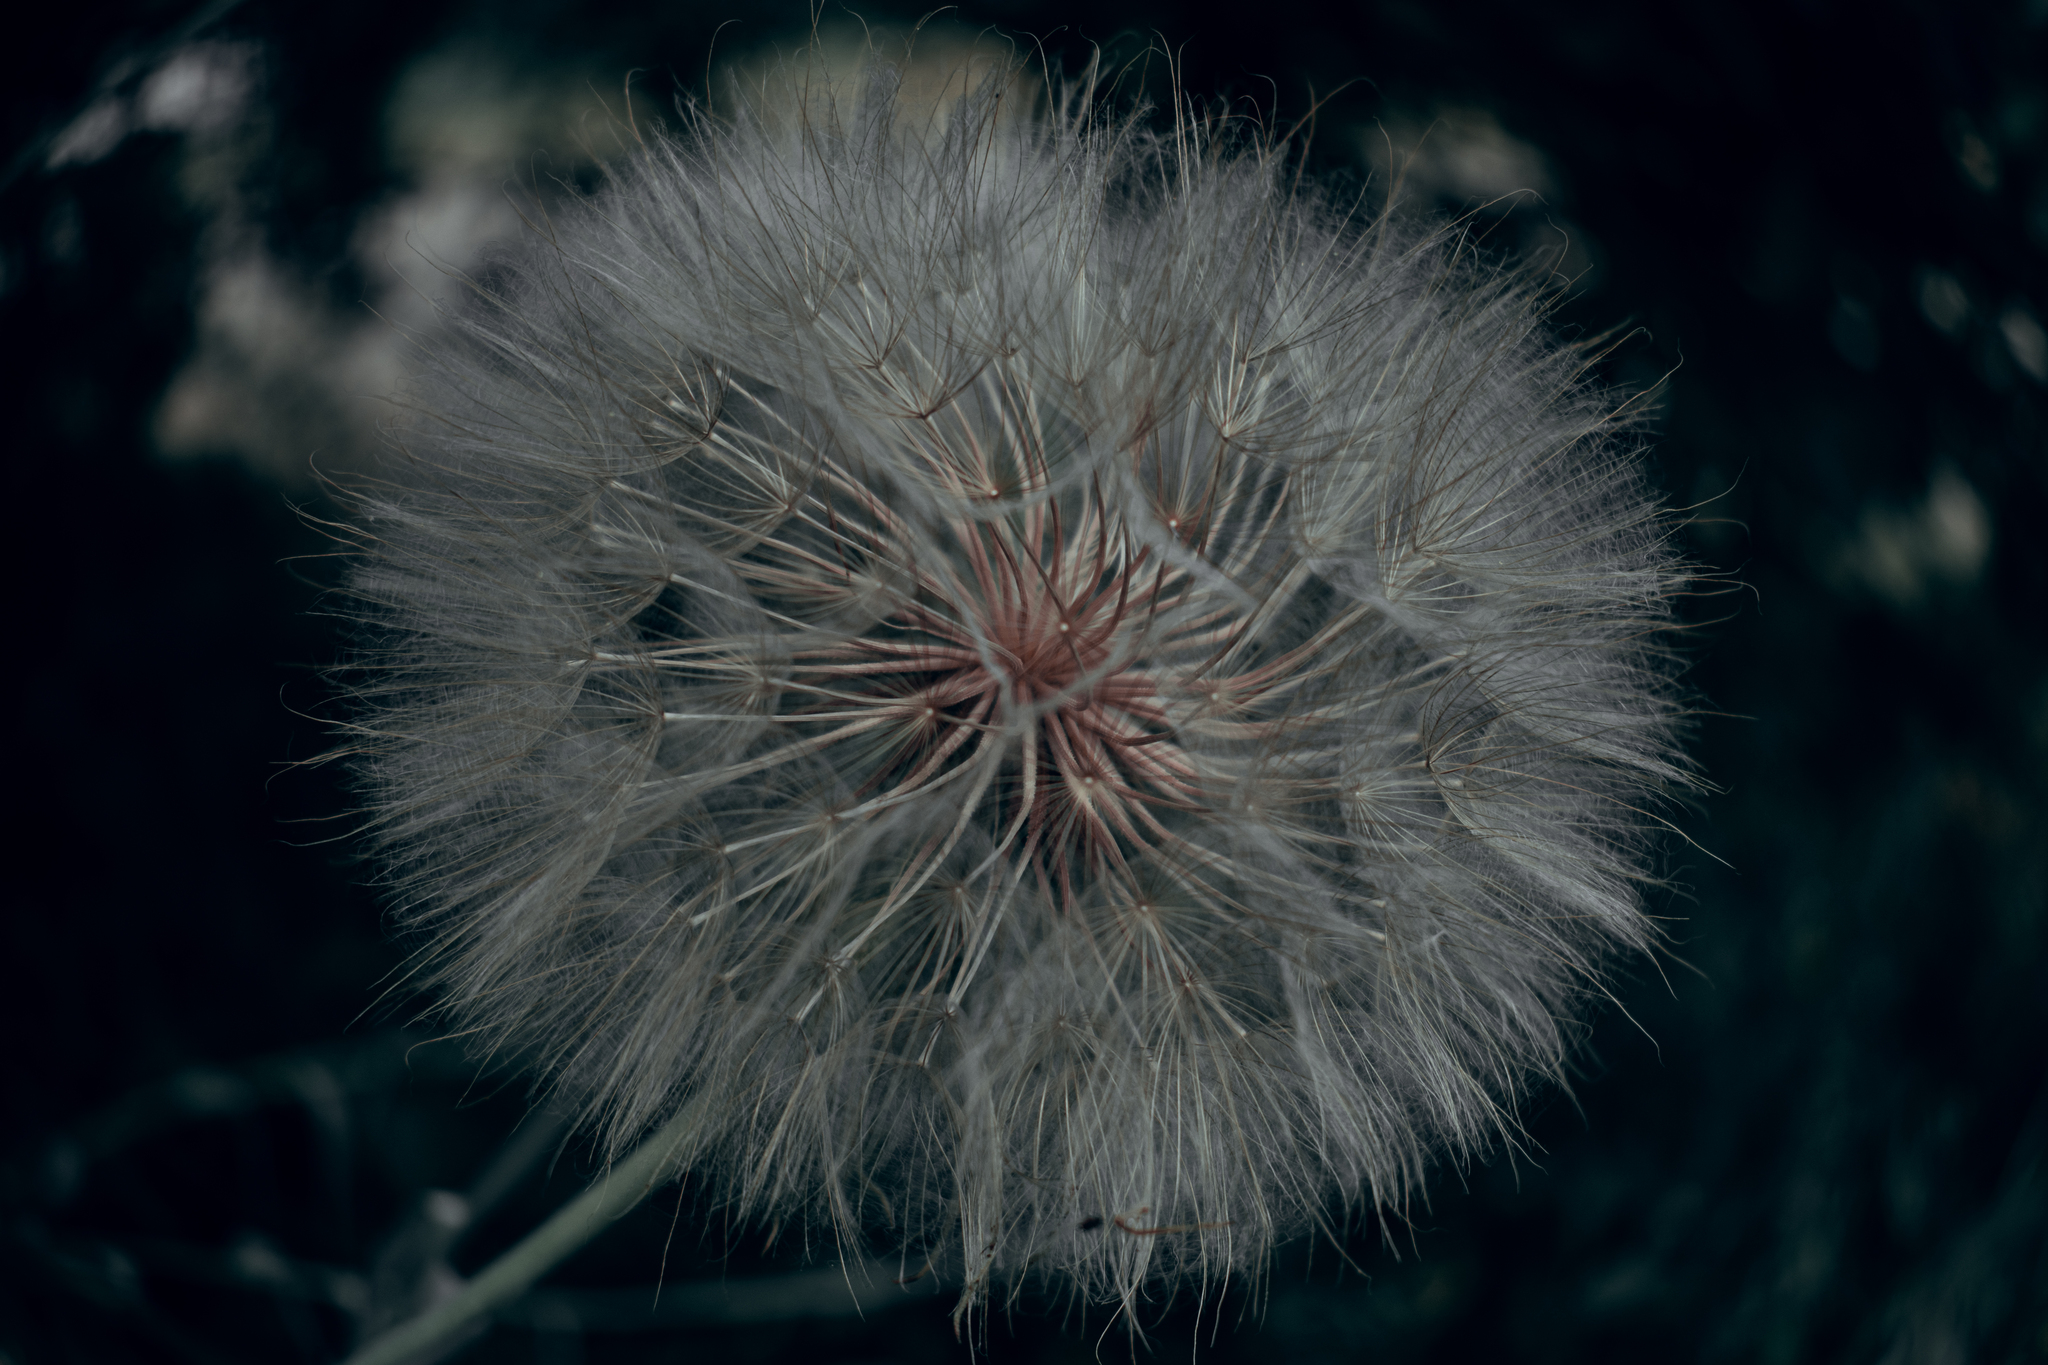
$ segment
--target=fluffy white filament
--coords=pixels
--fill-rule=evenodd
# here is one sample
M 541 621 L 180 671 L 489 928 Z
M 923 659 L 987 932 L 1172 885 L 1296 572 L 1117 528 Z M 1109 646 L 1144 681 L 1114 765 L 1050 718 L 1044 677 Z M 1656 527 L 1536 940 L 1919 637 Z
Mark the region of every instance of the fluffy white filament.
M 1584 352 L 1548 340 L 1528 281 L 1467 260 L 1459 235 L 1348 221 L 1287 181 L 1279 147 L 1185 116 L 1163 137 L 1074 95 L 1028 108 L 1009 69 L 935 110 L 914 106 L 885 67 L 853 91 L 798 73 L 674 138 L 649 133 L 604 189 L 534 223 L 425 346 L 397 484 L 367 498 L 357 590 L 368 630 L 356 734 L 374 827 L 406 922 L 427 932 L 423 966 L 485 1050 L 525 1058 L 584 1105 L 616 1151 L 701 1094 L 719 1116 L 692 1153 L 732 1208 L 778 1219 L 814 1214 L 960 1283 L 964 1305 L 1031 1269 L 1129 1307 L 1151 1282 L 1240 1271 L 1341 1200 L 1402 1204 L 1437 1151 L 1467 1156 L 1511 1129 L 1515 1094 L 1565 1057 L 1570 1017 L 1607 951 L 1652 938 L 1636 894 L 1650 799 L 1682 777 L 1659 649 L 1676 572 L 1610 401 L 1583 383 Z

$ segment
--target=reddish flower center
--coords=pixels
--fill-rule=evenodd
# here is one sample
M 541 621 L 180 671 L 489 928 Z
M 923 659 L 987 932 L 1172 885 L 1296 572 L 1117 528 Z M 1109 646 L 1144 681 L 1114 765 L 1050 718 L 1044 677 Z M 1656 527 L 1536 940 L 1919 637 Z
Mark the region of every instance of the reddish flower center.
M 1162 834 L 1155 808 L 1189 805 L 1197 796 L 1196 772 L 1171 735 L 1146 658 L 1160 612 L 1185 585 L 1111 530 L 1098 510 L 1090 508 L 1075 536 L 1066 536 L 1056 513 L 1038 508 L 1012 519 L 954 525 L 958 559 L 935 567 L 919 566 L 898 610 L 873 631 L 806 664 L 805 681 L 822 696 L 809 708 L 847 744 L 859 735 L 883 741 L 862 788 L 863 799 L 902 797 L 947 785 L 993 817 L 994 835 L 1036 865 L 1039 877 L 1068 904 L 1078 891 L 1077 872 L 1093 874 L 1124 864 L 1126 846 L 1151 844 Z

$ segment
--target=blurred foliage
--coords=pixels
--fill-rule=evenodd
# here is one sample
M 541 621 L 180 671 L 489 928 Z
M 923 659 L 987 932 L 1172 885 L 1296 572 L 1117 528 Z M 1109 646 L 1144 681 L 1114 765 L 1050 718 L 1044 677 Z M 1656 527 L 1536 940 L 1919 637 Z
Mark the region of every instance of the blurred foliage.
M 1627 385 L 1668 378 L 1652 461 L 1694 556 L 1747 586 L 1694 612 L 1699 757 L 1723 790 L 1684 814 L 1669 850 L 1671 957 L 1633 970 L 1589 1034 L 1577 1091 L 1531 1107 L 1527 1155 L 1440 1177 L 1411 1222 L 1287 1252 L 1264 1283 L 1159 1306 L 1153 1347 L 1218 1360 L 2026 1361 L 2048 1358 L 2048 456 L 2048 4 L 1835 3 L 1302 4 L 1264 23 L 1147 0 L 1007 1 L 957 11 L 947 31 L 1042 34 L 1056 59 L 1169 44 L 1183 89 L 1314 122 L 1312 169 L 1339 180 L 1407 166 L 1410 195 L 1476 216 L 1503 252 L 1545 253 L 1575 282 L 1567 327 L 1640 326 L 1608 376 Z M 467 245 L 498 223 L 474 184 L 583 177 L 629 67 L 657 105 L 723 55 L 802 40 L 801 10 L 544 3 L 250 4 L 45 13 L 7 110 L 0 236 L 16 534 L 17 884 L 4 925 L 6 1056 L 0 1108 L 0 1361 L 337 1361 L 356 1337 L 490 1259 L 588 1178 L 588 1154 L 507 1075 L 482 1075 L 415 1021 L 363 870 L 351 861 L 337 773 L 287 766 L 321 750 L 319 666 L 340 647 L 318 603 L 335 567 L 295 503 L 330 513 L 307 469 L 362 461 L 386 311 L 406 305 L 385 267 L 432 231 Z M 684 1186 L 614 1228 L 506 1314 L 462 1360 L 959 1361 L 944 1296 L 804 1266 L 835 1249 L 723 1226 Z M 1030 1295 L 987 1325 L 993 1361 L 1081 1360 L 1126 1351 L 1119 1325 Z

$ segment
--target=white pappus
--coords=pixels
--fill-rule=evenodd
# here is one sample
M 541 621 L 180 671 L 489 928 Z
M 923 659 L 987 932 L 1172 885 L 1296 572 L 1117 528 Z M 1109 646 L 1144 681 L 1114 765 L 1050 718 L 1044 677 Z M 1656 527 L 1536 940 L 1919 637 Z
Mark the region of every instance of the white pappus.
M 1659 796 L 1687 782 L 1664 638 L 1681 574 L 1617 402 L 1586 379 L 1590 351 L 1552 338 L 1537 284 L 1474 256 L 1461 232 L 1354 213 L 1295 182 L 1283 142 L 1181 110 L 1165 133 L 1074 86 L 1036 93 L 1010 65 L 922 104 L 881 64 L 852 87 L 798 64 L 718 116 L 690 109 L 678 135 L 637 127 L 604 188 L 535 218 L 423 341 L 390 483 L 362 494 L 351 750 L 400 921 L 422 935 L 418 968 L 485 1052 L 525 1059 L 620 1151 L 695 1100 L 704 1114 L 685 1152 L 725 1205 L 752 1217 L 805 1218 L 957 1282 L 965 1309 L 1034 1272 L 1130 1309 L 1155 1285 L 1255 1271 L 1275 1241 L 1363 1200 L 1399 1210 L 1439 1152 L 1462 1159 L 1513 1133 L 1515 1098 L 1559 1067 L 1607 955 L 1654 942 L 1639 896 Z

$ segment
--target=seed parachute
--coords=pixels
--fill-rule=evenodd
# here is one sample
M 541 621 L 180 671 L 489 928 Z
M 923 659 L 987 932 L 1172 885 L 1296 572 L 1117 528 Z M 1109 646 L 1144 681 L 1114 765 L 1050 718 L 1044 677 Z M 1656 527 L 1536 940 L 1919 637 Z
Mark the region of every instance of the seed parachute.
M 1588 349 L 1555 341 L 1530 277 L 1475 258 L 1461 232 L 1363 212 L 1297 184 L 1284 143 L 1184 109 L 1166 127 L 1002 62 L 938 100 L 913 98 L 888 66 L 838 84 L 801 61 L 717 114 L 692 108 L 674 135 L 636 126 L 603 189 L 539 213 L 424 337 L 389 482 L 362 495 L 352 738 L 374 842 L 424 976 L 485 1053 L 524 1060 L 618 1151 L 692 1106 L 687 1156 L 725 1207 L 763 1219 L 822 1218 L 843 1238 L 958 1285 L 964 1308 L 1031 1274 L 1128 1308 L 1159 1284 L 1255 1271 L 1275 1240 L 1366 1204 L 1400 1209 L 1437 1156 L 1466 1157 L 1512 1135 L 1516 1097 L 1558 1070 L 1606 959 L 1654 939 L 1639 902 L 1656 801 L 1686 780 L 1663 641 L 1680 572 L 1638 466 L 1625 408 L 1587 381 Z

